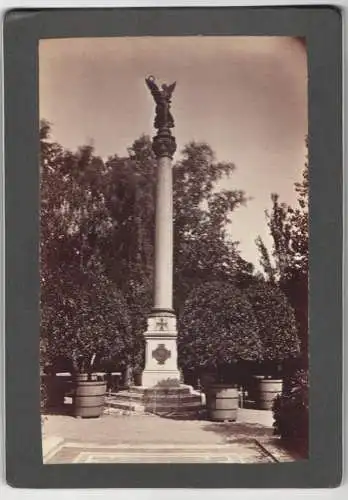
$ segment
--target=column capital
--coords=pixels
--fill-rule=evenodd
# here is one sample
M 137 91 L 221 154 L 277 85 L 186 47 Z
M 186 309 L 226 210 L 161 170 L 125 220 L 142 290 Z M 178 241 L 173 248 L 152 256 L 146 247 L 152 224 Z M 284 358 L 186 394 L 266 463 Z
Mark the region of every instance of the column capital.
M 172 136 L 169 129 L 161 129 L 158 133 L 153 139 L 152 148 L 157 158 L 165 157 L 172 158 L 176 150 L 176 142 L 175 137 Z

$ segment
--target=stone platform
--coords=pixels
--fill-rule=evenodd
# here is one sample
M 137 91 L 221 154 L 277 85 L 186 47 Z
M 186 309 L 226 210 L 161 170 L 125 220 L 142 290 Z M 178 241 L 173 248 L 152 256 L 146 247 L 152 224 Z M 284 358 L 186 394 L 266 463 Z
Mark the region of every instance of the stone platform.
M 181 385 L 177 387 L 154 387 L 150 388 L 146 387 L 132 386 L 128 390 L 109 395 L 106 399 L 106 410 L 114 409 L 142 413 L 146 413 L 162 415 L 168 414 L 173 415 L 197 416 L 202 409 L 202 401 L 201 394 L 188 385 Z

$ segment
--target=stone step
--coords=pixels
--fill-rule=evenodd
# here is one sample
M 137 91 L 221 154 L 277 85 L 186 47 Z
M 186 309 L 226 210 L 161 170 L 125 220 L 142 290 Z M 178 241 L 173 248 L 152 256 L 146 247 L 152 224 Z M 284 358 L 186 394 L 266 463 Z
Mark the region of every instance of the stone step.
M 152 409 L 156 408 L 161 409 L 167 409 L 165 410 L 171 409 L 175 410 L 180 409 L 200 409 L 202 406 L 198 403 L 186 403 L 185 405 L 175 406 L 177 405 L 163 404 L 156 405 L 154 404 L 140 404 L 132 402 L 123 401 L 119 401 L 115 400 L 116 401 L 107 401 L 106 406 L 118 408 L 119 407 L 126 408 L 130 408 L 136 410 L 141 408 L 148 409 Z
M 168 395 L 163 394 L 157 395 L 145 395 L 137 394 L 129 392 L 121 392 L 111 396 L 107 399 L 111 401 L 114 400 L 132 402 L 140 404 L 153 404 L 157 402 L 159 404 L 165 404 L 176 405 L 174 406 L 190 403 L 195 403 L 200 405 L 202 404 L 201 395 L 187 395 L 183 396 L 173 395 L 168 394 Z
M 152 387 L 152 388 L 137 386 L 132 386 L 127 390 L 111 394 L 106 399 L 106 411 L 119 410 L 127 412 L 155 414 L 176 415 L 188 415 L 192 416 L 197 415 L 205 408 L 202 402 L 202 396 L 200 392 L 196 391 L 190 386 L 182 384 L 176 387 Z
M 145 409 L 144 405 L 138 404 L 132 402 L 118 401 L 107 401 L 107 403 L 105 406 L 105 410 L 103 410 L 107 413 L 110 408 L 112 409 L 112 408 L 120 410 L 129 411 L 139 413 L 144 413 Z
M 128 392 L 130 392 L 140 394 L 151 394 L 155 393 L 158 394 L 162 393 L 169 394 L 184 394 L 188 395 L 194 392 L 193 391 L 193 390 L 190 386 L 182 385 L 181 386 L 175 387 L 153 387 L 149 388 L 138 386 L 132 386 L 130 387 Z M 194 391 L 195 392 L 197 393 L 197 391 Z
M 165 400 L 170 401 L 197 401 L 201 402 L 201 397 L 197 395 L 180 395 L 160 394 L 149 395 L 144 397 L 144 401 L 156 401 L 154 400 L 163 401 Z
M 199 413 L 203 408 L 201 394 L 196 392 L 193 395 L 187 387 L 183 387 L 184 391 L 154 391 L 140 390 L 136 391 L 133 386 L 129 391 L 122 391 L 106 397 L 106 405 L 108 409 L 113 409 L 133 412 L 138 413 L 161 413 L 170 414 L 185 413 L 190 414 Z
M 142 391 L 137 391 L 132 387 L 131 389 L 119 391 L 111 394 L 113 396 L 118 396 L 124 394 L 131 395 L 136 398 L 157 396 L 156 397 L 166 396 L 171 397 L 201 397 L 204 395 L 196 390 L 191 392 L 187 390 L 168 391 L 167 389 L 156 390 L 152 389 L 146 389 Z
M 197 407 L 198 408 L 202 406 L 200 401 L 190 401 L 182 402 L 178 403 L 164 400 L 165 401 L 152 401 L 144 403 L 144 406 L 149 407 L 157 407 L 174 408 L 178 408 Z
M 114 400 L 112 401 L 108 401 L 105 410 L 107 412 L 109 408 L 140 413 L 178 413 L 182 414 L 189 413 L 198 413 L 202 408 L 201 404 L 197 403 L 194 403 L 177 406 L 173 405 L 151 405 L 138 404 L 133 402 L 121 401 Z
M 120 400 L 124 400 L 123 399 L 127 400 L 131 400 L 135 402 L 138 401 L 140 402 L 143 401 L 144 395 L 140 393 L 136 393 L 128 391 L 121 391 L 123 392 L 114 393 L 110 394 L 109 398 L 116 398 Z

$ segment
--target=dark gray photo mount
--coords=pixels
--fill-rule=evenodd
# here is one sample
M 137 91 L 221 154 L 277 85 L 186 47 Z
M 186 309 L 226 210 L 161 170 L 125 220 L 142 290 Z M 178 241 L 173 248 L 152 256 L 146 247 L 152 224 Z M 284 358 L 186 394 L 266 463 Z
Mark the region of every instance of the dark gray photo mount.
M 340 10 L 334 7 L 295 7 L 226 8 L 152 8 L 11 10 L 4 17 L 4 89 L 6 258 L 6 479 L 11 486 L 21 488 L 331 488 L 339 485 L 342 477 L 342 257 L 343 253 L 342 184 L 342 22 Z M 308 137 L 310 190 L 309 337 L 310 367 L 310 445 L 308 460 L 275 464 L 133 464 L 43 465 L 41 444 L 39 350 L 40 317 L 39 300 L 40 283 L 39 276 L 39 146 L 38 45 L 40 40 L 49 38 L 147 36 L 298 36 L 305 39 L 308 57 L 309 132 Z M 158 103 L 160 125 L 173 125 L 166 99 Z

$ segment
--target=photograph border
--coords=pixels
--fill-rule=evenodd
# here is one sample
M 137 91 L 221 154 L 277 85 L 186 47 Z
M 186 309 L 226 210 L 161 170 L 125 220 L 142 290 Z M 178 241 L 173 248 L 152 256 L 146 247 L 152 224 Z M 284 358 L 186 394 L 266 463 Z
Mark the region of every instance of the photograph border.
M 5 142 L 5 308 L 6 318 L 6 479 L 11 486 L 24 488 L 319 488 L 339 486 L 342 475 L 342 257 L 343 253 L 342 178 L 342 26 L 340 9 L 332 6 L 295 7 L 224 7 L 77 9 L 12 10 L 6 13 L 4 21 L 4 118 Z M 297 36 L 306 38 L 308 65 L 310 202 L 309 344 L 310 362 L 310 451 L 308 460 L 276 464 L 81 464 L 43 465 L 41 443 L 39 349 L 39 152 L 38 43 L 43 38 L 141 36 L 194 36 Z

